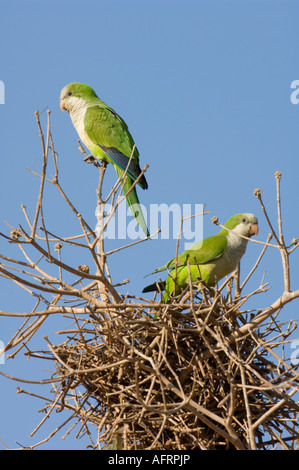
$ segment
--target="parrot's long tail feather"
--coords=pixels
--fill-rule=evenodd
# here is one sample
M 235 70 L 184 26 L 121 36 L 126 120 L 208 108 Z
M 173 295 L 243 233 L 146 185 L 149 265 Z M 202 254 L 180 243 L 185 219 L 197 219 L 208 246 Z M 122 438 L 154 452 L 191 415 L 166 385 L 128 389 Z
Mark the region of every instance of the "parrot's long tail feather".
M 142 229 L 146 236 L 149 236 L 150 234 L 147 227 L 139 201 L 135 187 L 126 197 L 127 203 L 137 223 Z M 133 183 L 132 179 L 127 176 L 124 184 L 123 185 L 123 191 L 125 195 L 131 187 Z M 117 167 L 115 167 L 116 171 L 117 171 L 118 177 L 122 177 L 123 171 Z
M 159 281 L 145 287 L 142 292 L 145 293 L 150 292 L 154 292 L 159 290 L 159 287 L 162 292 L 165 288 L 165 281 Z

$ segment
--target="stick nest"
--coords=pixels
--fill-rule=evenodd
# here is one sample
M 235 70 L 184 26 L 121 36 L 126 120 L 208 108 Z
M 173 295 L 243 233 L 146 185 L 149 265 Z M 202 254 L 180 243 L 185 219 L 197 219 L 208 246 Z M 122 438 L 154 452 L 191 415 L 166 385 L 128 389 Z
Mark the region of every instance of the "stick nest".
M 177 297 L 171 305 L 162 305 L 154 302 L 142 305 L 136 301 L 117 309 L 112 308 L 91 314 L 89 320 L 76 317 L 76 328 L 67 333 L 67 340 L 62 344 L 50 347 L 56 366 L 55 378 L 60 377 L 60 385 L 55 387 L 55 406 L 75 410 L 75 414 L 82 422 L 95 424 L 98 429 L 100 443 L 110 449 L 155 449 L 159 450 L 182 449 L 267 449 L 277 446 L 286 449 L 295 447 L 297 438 L 296 423 L 297 404 L 290 397 L 298 387 L 298 374 L 287 362 L 277 356 L 272 350 L 284 342 L 295 326 L 290 324 L 283 330 L 274 317 L 260 330 L 240 336 L 240 327 L 249 323 L 254 313 L 239 311 L 245 299 L 230 300 L 217 293 L 212 294 L 205 289 L 204 299 L 200 300 L 198 294 L 187 303 Z

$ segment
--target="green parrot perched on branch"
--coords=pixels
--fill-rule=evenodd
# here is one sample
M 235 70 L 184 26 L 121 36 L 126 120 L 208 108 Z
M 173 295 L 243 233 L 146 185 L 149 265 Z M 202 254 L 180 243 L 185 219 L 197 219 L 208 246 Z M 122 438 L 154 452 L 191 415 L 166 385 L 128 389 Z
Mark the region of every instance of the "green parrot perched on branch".
M 164 266 L 153 271 L 152 274 L 167 270 L 169 275 L 166 281 L 152 284 L 144 288 L 143 292 L 159 291 L 157 283 L 161 290 L 165 290 L 164 295 L 165 302 L 167 302 L 171 294 L 178 295 L 189 283 L 189 269 L 192 282 L 202 279 L 209 285 L 213 286 L 224 277 L 236 269 L 240 260 L 245 252 L 248 240 L 241 236 L 249 238 L 253 235 L 258 235 L 258 220 L 253 214 L 247 213 L 233 215 L 224 225 L 229 231 L 223 228 L 217 234 L 196 243 L 187 250 L 170 261 Z
M 90 86 L 79 83 L 70 83 L 63 88 L 60 97 L 60 108 L 69 112 L 70 116 L 80 138 L 92 154 L 96 158 L 112 164 L 117 173 L 118 177 L 121 177 L 127 168 L 126 178 L 123 187 L 123 191 L 125 195 L 132 186 L 133 182 L 137 179 L 141 172 L 139 164 L 139 153 L 136 147 L 133 139 L 124 120 L 111 108 L 105 103 L 99 99 L 94 91 Z M 140 206 L 135 186 L 126 197 L 127 203 L 136 221 L 140 226 L 145 234 L 149 237 L 149 232 Z M 143 189 L 147 189 L 148 185 L 144 175 L 142 175 L 137 184 Z

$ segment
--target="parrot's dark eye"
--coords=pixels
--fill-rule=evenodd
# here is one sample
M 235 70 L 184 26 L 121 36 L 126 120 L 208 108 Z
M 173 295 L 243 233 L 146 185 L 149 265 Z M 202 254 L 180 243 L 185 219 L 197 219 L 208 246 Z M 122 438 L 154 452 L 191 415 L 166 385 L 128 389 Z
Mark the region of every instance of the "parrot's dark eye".
M 246 223 L 247 221 L 247 219 L 246 218 L 242 218 L 242 223 Z
M 72 92 L 68 92 L 67 95 L 70 96 L 72 95 Z

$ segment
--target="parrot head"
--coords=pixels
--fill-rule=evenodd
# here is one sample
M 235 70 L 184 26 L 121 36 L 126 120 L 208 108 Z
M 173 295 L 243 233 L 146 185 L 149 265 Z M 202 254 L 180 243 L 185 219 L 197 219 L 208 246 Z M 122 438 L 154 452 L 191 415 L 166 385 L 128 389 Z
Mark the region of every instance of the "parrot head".
M 224 227 L 228 228 L 238 234 L 246 237 L 250 237 L 258 234 L 258 220 L 254 214 L 248 213 L 243 213 L 241 214 L 237 214 L 233 216 L 225 223 Z
M 71 112 L 74 107 L 78 107 L 81 104 L 85 103 L 99 97 L 96 94 L 93 89 L 89 86 L 78 82 L 74 82 L 67 85 L 62 89 L 60 96 L 60 108 L 62 111 L 65 110 Z

